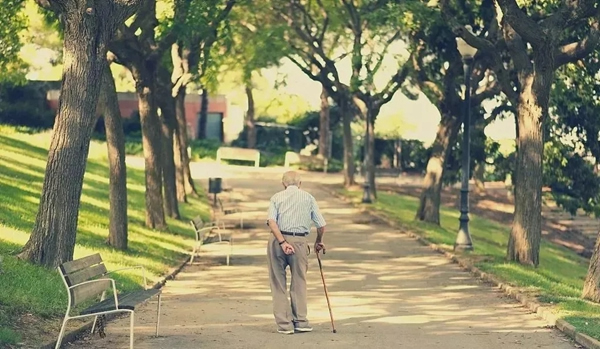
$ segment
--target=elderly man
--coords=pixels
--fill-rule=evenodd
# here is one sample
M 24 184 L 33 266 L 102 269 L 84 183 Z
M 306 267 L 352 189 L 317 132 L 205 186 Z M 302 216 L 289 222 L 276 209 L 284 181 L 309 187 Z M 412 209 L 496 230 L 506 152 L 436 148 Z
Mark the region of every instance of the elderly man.
M 320 212 L 315 198 L 307 192 L 300 189 L 301 182 L 299 174 L 292 170 L 283 174 L 282 183 L 285 189 L 272 196 L 269 207 L 267 223 L 272 233 L 269 240 L 267 249 L 274 317 L 278 328 L 278 332 L 284 334 L 292 334 L 296 332 L 308 332 L 312 331 L 307 318 L 307 298 L 306 275 L 308 267 L 308 257 L 310 250 L 307 240 L 313 221 L 317 228 L 317 235 L 314 247 L 316 251 L 324 251 L 323 238 L 326 223 Z M 289 265 L 291 275 L 291 284 L 290 288 L 291 308 L 287 297 L 286 282 L 286 269 Z

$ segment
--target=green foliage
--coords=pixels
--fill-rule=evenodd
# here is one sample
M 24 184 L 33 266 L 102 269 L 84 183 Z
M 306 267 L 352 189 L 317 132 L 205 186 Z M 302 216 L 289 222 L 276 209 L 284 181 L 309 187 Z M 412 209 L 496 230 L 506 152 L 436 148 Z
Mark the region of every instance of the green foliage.
M 216 154 L 217 150 L 222 144 L 218 140 L 204 139 L 197 139 L 189 142 L 189 146 L 191 147 L 191 160 L 210 159 L 216 159 Z
M 229 32 L 231 42 L 224 56 L 227 69 L 240 71 L 242 84 L 251 84 L 253 72 L 257 72 L 264 68 L 268 68 L 277 65 L 280 61 L 289 51 L 289 46 L 283 37 L 288 28 L 277 21 L 273 11 L 267 9 L 271 8 L 270 2 L 265 0 L 247 1 L 240 4 L 231 13 Z
M 516 154 L 514 151 L 506 154 L 500 151 L 500 144 L 489 139 L 486 139 L 486 151 L 487 157 L 486 162 L 488 165 L 486 168 L 485 181 L 505 181 L 508 176 L 514 178 Z
M 594 172 L 592 164 L 573 151 L 573 149 L 555 140 L 545 143 L 544 170 L 543 176 L 544 184 L 548 185 L 551 189 L 552 196 L 558 205 L 574 216 L 579 208 L 587 212 L 600 216 L 599 196 L 600 179 Z
M 595 52 L 590 56 L 585 58 L 581 64 L 564 66 L 558 71 L 556 80 L 551 93 L 551 116 L 546 125 L 546 137 L 544 167 L 544 183 L 552 189 L 552 195 L 557 204 L 572 214 L 576 213 L 579 208 L 589 213 L 600 215 L 600 180 L 594 172 L 594 166 L 600 157 L 600 144 L 598 140 L 600 133 L 600 103 L 599 99 L 600 91 L 597 73 L 600 68 L 599 53 Z
M 324 168 L 323 164 L 315 162 L 316 163 L 302 163 L 297 165 L 297 168 L 301 170 L 317 172 L 323 172 Z M 335 159 L 330 159 L 328 163 L 327 170 L 328 173 L 340 173 L 343 169 L 343 162 L 339 160 Z
M 0 328 L 0 344 L 15 345 L 21 341 L 21 336 L 15 331 L 11 329 L 7 328 Z M 0 322 L 1 324 L 2 320 L 0 317 Z
M 0 346 L 18 340 L 20 319 L 27 314 L 27 326 L 40 324 L 43 318 L 52 324 L 52 333 L 56 331 L 66 308 L 67 296 L 63 284 L 56 271 L 37 266 L 17 259 L 16 255 L 26 242 L 33 227 L 44 177 L 48 146 L 50 142 L 50 132 L 31 134 L 23 133 L 11 127 L 0 126 L 0 191 L 2 195 L 0 202 L 0 254 L 3 258 L 0 280 L 2 287 L 0 295 Z M 179 263 L 189 255 L 194 238 L 187 220 L 199 214 L 205 219 L 210 217 L 210 209 L 204 196 L 201 200 L 191 198 L 190 204 L 180 206 L 184 220 L 168 220 L 170 232 L 160 232 L 145 228 L 145 205 L 144 173 L 142 168 L 128 167 L 128 186 L 129 250 L 124 252 L 115 250 L 106 244 L 109 220 L 109 185 L 105 143 L 92 142 L 83 187 L 79 216 L 75 258 L 80 258 L 97 252 L 101 253 L 109 269 L 138 265 L 143 265 L 147 268 L 149 281 L 154 283 L 171 268 Z M 142 277 L 138 271 L 126 271 L 117 277 L 118 288 L 124 291 L 140 288 Z M 39 346 L 41 339 L 22 336 L 25 347 Z
M 24 0 L 4 0 L 0 7 L 0 81 L 23 81 L 23 76 L 24 66 L 23 62 L 19 57 L 19 52 L 22 45 L 18 34 L 26 27 L 26 18 L 21 12 L 24 4 Z
M 581 292 L 588 267 L 589 261 L 564 247 L 542 240 L 540 252 L 541 263 L 537 268 L 504 261 L 510 227 L 471 214 L 471 233 L 475 250 L 467 253 L 463 257 L 470 258 L 477 267 L 483 271 L 494 275 L 504 282 L 520 288 L 530 296 L 535 297 L 546 306 L 551 307 L 559 318 L 563 318 L 575 326 L 577 330 L 600 340 L 600 305 L 592 302 L 585 301 L 580 298 Z M 440 207 L 441 227 L 413 219 L 419 203 L 417 198 L 385 193 L 378 193 L 378 201 L 371 205 L 373 209 L 396 221 L 403 227 L 452 253 L 453 246 L 456 236 L 456 226 L 460 213 L 454 208 Z M 360 202 L 362 191 L 342 191 L 356 203 Z
M 310 111 L 290 122 L 290 125 L 297 127 L 304 133 L 305 139 L 302 143 L 302 147 L 306 146 L 306 144 L 317 144 L 320 137 L 320 110 L 313 111 Z M 334 106 L 330 108 L 329 123 L 329 129 L 333 134 L 331 154 L 334 159 L 343 160 L 343 133 L 341 119 L 342 116 L 339 107 Z
M 422 173 L 426 170 L 427 163 L 431 153 L 431 148 L 426 148 L 421 140 L 402 140 L 402 150 L 401 154 L 402 168 L 405 171 L 413 172 L 418 173 Z

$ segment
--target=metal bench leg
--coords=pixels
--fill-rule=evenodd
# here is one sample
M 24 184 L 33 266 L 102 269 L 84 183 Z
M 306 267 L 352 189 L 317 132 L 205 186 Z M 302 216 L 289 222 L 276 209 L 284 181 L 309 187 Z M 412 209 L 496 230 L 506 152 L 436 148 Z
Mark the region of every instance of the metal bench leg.
M 196 247 L 195 245 L 192 251 L 189 264 L 192 264 L 195 256 L 196 254 Z
M 134 348 L 133 343 L 134 345 L 134 321 L 135 315 L 134 317 L 134 313 L 132 310 L 130 317 L 130 349 L 132 349 Z
M 93 335 L 94 333 L 95 328 L 97 323 L 98 316 L 95 316 L 94 319 L 91 330 L 90 334 Z
M 230 244 L 230 248 L 228 253 L 227 256 L 227 266 L 231 265 L 230 264 L 230 255 L 232 254 L 233 244 L 231 240 L 229 243 Z
M 55 349 L 60 349 L 64 335 L 66 327 L 66 325 L 69 319 L 66 315 L 65 317 L 62 324 L 58 339 L 57 340 L 56 344 Z
M 97 323 L 98 318 L 97 314 L 94 318 L 94 319 L 91 330 L 91 335 L 95 334 L 94 333 L 95 328 Z M 104 291 L 101 296 L 100 302 L 104 301 L 105 300 L 106 292 L 107 291 Z
M 161 306 L 161 293 L 159 293 L 158 296 L 157 314 L 156 332 L 156 337 L 158 337 L 159 331 L 160 318 Z

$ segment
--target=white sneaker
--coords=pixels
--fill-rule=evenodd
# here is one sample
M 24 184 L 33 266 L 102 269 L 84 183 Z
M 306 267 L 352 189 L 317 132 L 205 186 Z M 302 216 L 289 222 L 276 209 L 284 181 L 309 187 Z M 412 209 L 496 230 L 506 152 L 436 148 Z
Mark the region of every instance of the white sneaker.
M 285 335 L 293 334 L 296 332 L 293 330 L 286 330 L 278 329 L 277 332 L 281 334 L 287 334 Z
M 295 331 L 303 333 L 301 332 L 312 332 L 313 328 L 311 327 L 297 327 L 299 328 L 295 328 Z

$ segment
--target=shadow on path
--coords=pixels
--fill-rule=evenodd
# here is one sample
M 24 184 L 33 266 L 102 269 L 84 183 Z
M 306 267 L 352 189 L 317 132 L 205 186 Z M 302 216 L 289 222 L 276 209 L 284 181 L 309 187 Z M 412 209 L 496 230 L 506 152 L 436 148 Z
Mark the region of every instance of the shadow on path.
M 315 254 L 310 255 L 308 282 L 309 316 L 314 328 L 313 333 L 288 336 L 277 334 L 271 311 L 271 301 L 266 264 L 266 242 L 269 234 L 263 221 L 269 197 L 281 188 L 277 179 L 269 180 L 252 173 L 243 173 L 227 180 L 241 200 L 238 204 L 253 212 L 249 218 L 257 229 L 234 231 L 235 240 L 231 266 L 225 266 L 221 249 L 208 246 L 203 249 L 197 264 L 189 266 L 164 288 L 160 338 L 152 337 L 155 320 L 155 303 L 144 307 L 136 316 L 136 348 L 296 348 L 444 348 L 487 349 L 540 348 L 566 349 L 575 347 L 557 331 L 545 328 L 542 321 L 495 290 L 479 282 L 450 262 L 395 230 L 368 217 L 309 183 L 304 185 L 318 200 L 329 226 L 325 239 L 329 251 L 323 257 L 323 267 L 338 332 L 332 335 L 327 307 Z M 76 343 L 71 348 L 128 348 L 128 318 L 108 324 L 106 339 L 93 338 Z

